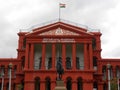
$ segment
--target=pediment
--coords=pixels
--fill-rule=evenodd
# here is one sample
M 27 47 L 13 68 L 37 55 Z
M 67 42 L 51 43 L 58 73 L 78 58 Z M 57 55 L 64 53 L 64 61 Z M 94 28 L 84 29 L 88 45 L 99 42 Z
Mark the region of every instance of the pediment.
M 87 36 L 91 35 L 89 36 L 93 35 L 93 34 L 89 32 L 88 33 L 86 29 L 79 27 L 78 27 L 68 24 L 62 22 L 58 22 L 56 23 L 55 23 L 41 27 L 33 29 L 32 32 L 27 33 L 26 35 L 31 36 L 29 35 L 34 36 L 61 36 L 59 35 L 64 36 Z
M 47 32 L 40 33 L 39 35 L 42 35 L 40 36 L 45 35 L 56 35 L 54 36 L 61 35 L 76 35 L 77 36 L 81 34 L 78 34 L 78 33 L 67 30 L 61 28 L 57 28 L 57 29 L 47 31 Z

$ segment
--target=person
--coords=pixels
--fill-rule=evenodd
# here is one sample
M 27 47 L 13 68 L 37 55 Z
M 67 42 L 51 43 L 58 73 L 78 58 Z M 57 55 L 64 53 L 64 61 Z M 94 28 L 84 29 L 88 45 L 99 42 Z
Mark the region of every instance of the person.
M 61 58 L 59 57 L 57 61 L 57 68 L 56 66 L 58 75 L 57 80 L 61 80 L 62 79 L 62 75 L 64 72 L 64 70 L 62 64 Z

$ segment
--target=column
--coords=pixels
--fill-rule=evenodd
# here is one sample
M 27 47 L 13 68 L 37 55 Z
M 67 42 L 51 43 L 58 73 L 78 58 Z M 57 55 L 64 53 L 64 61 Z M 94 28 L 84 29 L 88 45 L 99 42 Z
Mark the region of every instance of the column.
M 34 90 L 34 81 L 26 81 L 24 85 L 24 90 Z
M 51 90 L 54 90 L 56 85 L 56 81 L 55 80 L 51 82 Z
M 64 71 L 66 68 L 66 45 L 64 44 L 62 44 L 62 60 Z
M 83 90 L 87 90 L 90 89 L 88 90 L 93 90 L 93 82 L 92 82 L 89 80 L 84 80 L 83 85 Z
M 45 44 L 42 44 L 42 65 L 41 69 L 45 69 L 45 55 L 46 57 L 45 52 L 46 48 Z
M 90 60 L 89 58 L 90 62 L 90 69 L 93 69 L 93 52 L 92 47 L 92 43 L 90 43 L 89 46 L 89 56 Z
M 45 90 L 45 81 L 41 81 L 40 84 L 40 90 Z
M 30 69 L 33 69 L 34 63 L 34 44 L 31 44 L 30 53 Z
M 28 42 L 26 46 L 25 59 L 25 70 L 29 69 L 28 68 L 28 64 L 29 54 L 29 45 Z
M 104 83 L 100 82 L 98 84 L 98 90 L 103 90 L 103 84 Z
M 77 81 L 73 81 L 72 84 L 72 90 L 77 90 Z
M 76 43 L 72 44 L 72 62 L 73 62 L 72 66 L 72 70 L 75 70 L 76 68 L 76 44 L 74 44 Z
M 56 69 L 55 66 L 56 57 L 56 53 L 55 50 L 56 52 L 55 45 L 55 44 L 52 44 L 52 69 L 55 70 Z

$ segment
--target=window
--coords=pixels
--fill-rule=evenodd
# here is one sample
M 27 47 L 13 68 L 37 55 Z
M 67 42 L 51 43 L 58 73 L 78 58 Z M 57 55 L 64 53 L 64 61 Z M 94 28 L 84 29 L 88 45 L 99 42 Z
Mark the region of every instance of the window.
M 67 78 L 67 81 L 66 86 L 67 90 L 72 90 L 72 80 L 69 76 L 69 78 Z
M 51 69 L 52 67 L 52 59 L 53 58 L 49 57 L 48 64 L 48 69 Z
M 96 48 L 96 39 L 94 37 L 92 40 L 92 46 L 95 51 Z
M 92 90 L 98 90 L 98 86 L 97 82 L 95 82 L 93 83 L 93 87 L 94 89 Z
M 46 89 L 44 90 L 51 90 L 51 82 L 50 78 L 46 78 L 46 88 L 45 86 Z
M 83 90 L 82 78 L 78 78 L 77 83 L 77 90 Z
M 41 69 L 42 61 L 42 57 L 40 57 L 39 60 L 39 69 Z
M 120 70 L 119 66 L 116 66 L 116 77 L 119 78 L 120 78 L 120 71 L 119 68 Z
M 103 80 L 106 80 L 106 74 L 107 76 L 106 71 L 106 66 L 103 66 L 102 69 L 103 76 Z
M 25 56 L 23 56 L 22 59 L 22 66 L 21 64 L 22 67 L 22 71 L 24 69 L 25 63 Z
M 80 64 L 79 57 L 76 57 L 76 68 L 79 69 L 80 69 Z
M 97 70 L 97 58 L 95 57 L 93 57 L 93 64 L 94 70 Z
M 71 62 L 70 57 L 67 57 L 66 60 L 66 69 L 71 69 Z
M 35 90 L 40 90 L 40 79 L 41 78 L 37 77 L 35 79 Z

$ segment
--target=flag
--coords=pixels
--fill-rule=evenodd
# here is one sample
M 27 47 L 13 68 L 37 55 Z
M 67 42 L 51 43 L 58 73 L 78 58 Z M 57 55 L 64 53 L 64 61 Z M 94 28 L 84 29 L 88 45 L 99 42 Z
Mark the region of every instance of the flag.
M 60 8 L 65 8 L 66 4 L 63 4 L 61 3 L 59 4 Z

